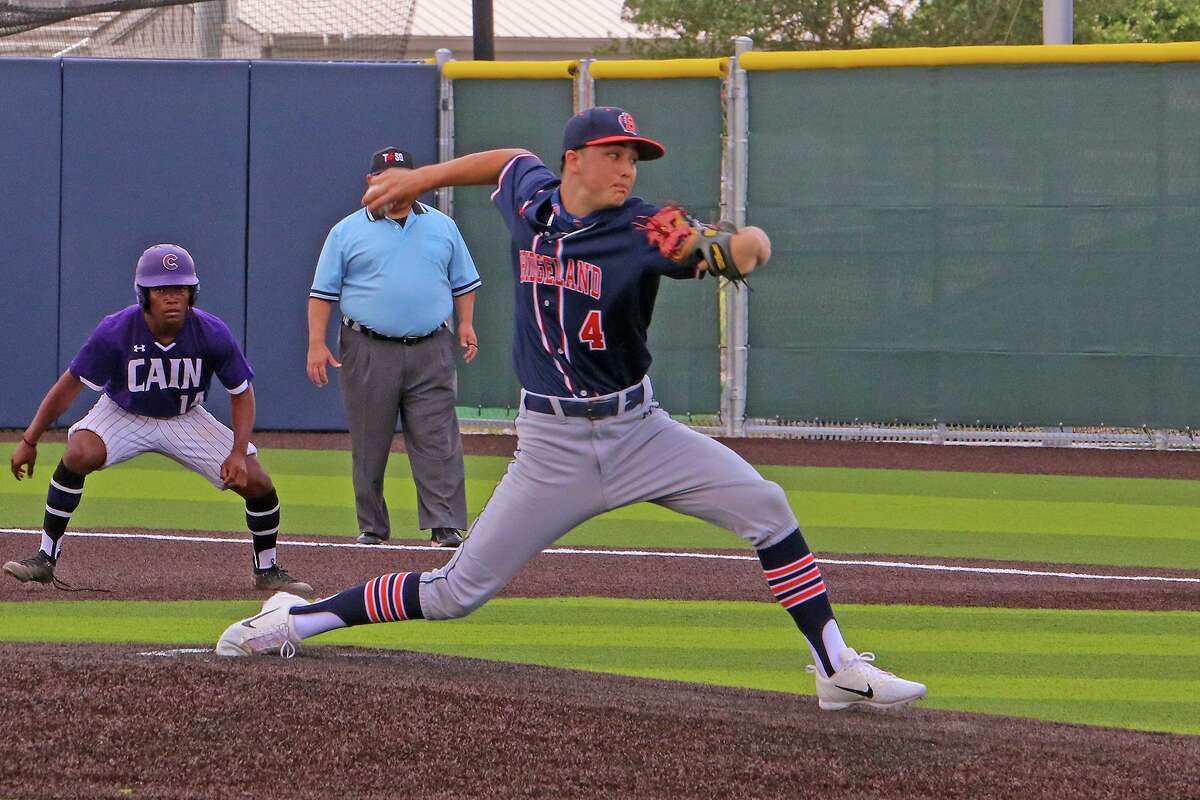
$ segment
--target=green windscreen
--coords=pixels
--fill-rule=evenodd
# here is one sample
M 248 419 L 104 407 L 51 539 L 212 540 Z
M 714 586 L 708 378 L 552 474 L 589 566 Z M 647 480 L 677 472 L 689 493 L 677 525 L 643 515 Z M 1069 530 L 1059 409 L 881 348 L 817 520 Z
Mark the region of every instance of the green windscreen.
M 710 78 L 662 81 L 616 80 L 595 83 L 596 104 L 620 105 L 632 113 L 642 133 L 665 144 L 668 157 L 641 165 L 635 193 L 654 202 L 677 201 L 702 218 L 715 220 L 718 216 L 721 151 L 721 103 L 719 82 Z M 514 287 L 507 230 L 490 201 L 491 187 L 456 189 L 454 215 L 485 281 L 476 302 L 475 327 L 480 339 L 480 355 L 473 363 L 459 368 L 459 405 L 489 408 L 515 406 L 519 391 L 511 364 Z M 650 371 L 658 400 L 673 414 L 713 414 L 720 404 L 719 329 L 716 282 L 662 280 L 648 344 L 655 359 Z M 499 147 L 525 147 L 535 151 L 555 172 L 559 168 L 563 126 L 572 113 L 572 88 L 569 81 L 527 81 L 461 80 L 454 82 L 456 155 Z M 677 111 L 684 107 L 700 121 L 680 126 Z
M 721 174 L 722 112 L 720 82 L 715 79 L 674 79 L 670 80 L 596 80 L 595 89 L 596 104 L 620 106 L 632 114 L 641 133 L 665 145 L 666 157 L 639 166 L 635 193 L 653 203 L 679 202 L 700 219 L 718 221 Z M 710 278 L 699 281 L 662 279 L 649 336 L 649 347 L 654 360 L 649 371 L 657 400 L 672 414 L 714 414 L 720 407 L 720 332 L 717 283 Z
M 513 371 L 511 353 L 514 293 L 510 240 L 506 226 L 489 199 L 494 187 L 472 187 L 455 189 L 455 218 L 484 281 L 475 304 L 475 327 L 480 343 L 479 356 L 470 364 L 459 366 L 459 406 L 495 408 L 517 407 L 520 388 Z M 572 82 L 564 80 L 456 80 L 453 85 L 455 110 L 455 155 L 497 148 L 522 147 L 535 152 L 556 171 L 558 166 L 563 125 L 572 113 Z
M 811 419 L 1030 424 L 1186 426 L 1196 421 L 1200 387 L 1200 343 L 1192 307 L 1200 282 L 1194 239 L 1200 227 L 1200 66 L 1119 64 L 829 70 L 750 73 L 749 219 L 772 235 L 774 260 L 751 279 L 748 416 Z

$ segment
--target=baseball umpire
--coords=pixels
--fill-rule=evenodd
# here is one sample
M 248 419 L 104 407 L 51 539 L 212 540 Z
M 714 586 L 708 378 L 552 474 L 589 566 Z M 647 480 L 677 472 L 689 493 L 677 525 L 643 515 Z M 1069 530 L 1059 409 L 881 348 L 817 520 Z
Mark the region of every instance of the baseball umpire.
M 276 541 L 281 509 L 273 483 L 258 461 L 250 438 L 255 416 L 254 373 L 226 324 L 220 318 L 194 307 L 199 282 L 192 257 L 182 246 L 161 243 L 145 250 L 136 264 L 134 284 L 138 302 L 104 318 L 42 401 L 11 457 L 11 469 L 16 480 L 33 476 L 39 437 L 76 399 L 84 385 L 102 394 L 90 411 L 69 429 L 66 451 L 50 479 L 40 550 L 31 558 L 5 563 L 3 571 L 22 582 L 63 584 L 55 576 L 66 526 L 81 500 L 86 475 L 149 451 L 163 454 L 208 479 L 217 489 L 231 489 L 245 499 L 245 520 L 252 536 L 254 585 L 260 590 L 311 595 L 313 587 L 290 576 L 277 562 Z M 214 373 L 231 395 L 233 431 L 221 423 L 202 406 Z
M 417 200 L 409 204 L 395 204 L 376 216 L 360 208 L 334 225 L 323 244 L 308 301 L 307 377 L 319 388 L 328 382 L 327 366 L 344 367 L 340 385 L 351 436 L 352 474 L 360 544 L 377 544 L 390 538 L 390 518 L 384 495 L 385 469 L 399 418 L 417 494 L 419 528 L 430 530 L 433 546 L 457 547 L 468 521 L 462 444 L 456 412 L 457 378 L 453 352 L 455 336 L 445 325 L 452 312 L 457 318 L 456 334 L 468 364 L 479 351 L 472 318 L 476 294 L 481 282 L 465 242 L 452 219 Z M 410 153 L 390 146 L 373 153 L 370 176 L 389 170 L 414 168 Z M 338 336 L 341 362 L 336 361 L 326 343 L 326 330 L 334 302 L 339 304 L 342 320 Z
M 636 502 L 649 501 L 734 531 L 755 546 L 770 590 L 802 632 L 811 651 L 820 708 L 834 711 L 855 705 L 898 706 L 923 697 L 927 687 L 874 667 L 874 654 L 852 650 L 844 643 L 820 570 L 801 533 L 784 491 L 723 445 L 675 421 L 653 401 L 646 333 L 661 277 L 688 279 L 710 273 L 738 281 L 770 257 L 770 240 L 760 228 L 702 225 L 677 208 L 660 208 L 631 195 L 639 163 L 662 157 L 665 148 L 640 133 L 631 114 L 619 108 L 595 107 L 574 116 L 565 124 L 561 180 L 528 150 L 508 149 L 482 152 L 412 171 L 394 169 L 373 179 L 363 201 L 371 210 L 440 186 L 497 184 L 492 198 L 511 232 L 516 307 L 513 358 L 522 387 L 516 456 L 465 541 L 446 566 L 432 571 L 389 573 L 310 605 L 283 592 L 268 600 L 251 628 L 234 622 L 218 641 L 218 654 L 292 653 L 301 639 L 338 627 L 418 618 L 445 619 L 466 616 L 501 590 L 541 550 L 592 516 Z

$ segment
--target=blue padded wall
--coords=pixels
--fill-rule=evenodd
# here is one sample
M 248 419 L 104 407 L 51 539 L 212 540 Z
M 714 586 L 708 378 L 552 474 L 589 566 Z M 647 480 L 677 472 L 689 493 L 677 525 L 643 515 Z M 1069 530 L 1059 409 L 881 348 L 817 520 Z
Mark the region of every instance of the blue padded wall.
M 254 61 L 251 66 L 248 278 L 247 282 L 247 353 L 257 369 L 258 428 L 315 429 L 346 429 L 335 369 L 328 386 L 318 389 L 308 381 L 305 370 L 307 346 L 306 300 L 319 253 L 330 227 L 358 207 L 373 151 L 392 144 L 410 151 L 419 165 L 436 161 L 437 70 L 435 66 L 403 64 L 333 64 Z M 328 336 L 330 347 L 337 353 L 335 321 L 341 318 L 335 305 Z
M 133 271 L 142 250 L 155 243 L 175 242 L 192 252 L 200 280 L 200 306 L 224 318 L 238 339 L 244 341 L 248 65 L 246 61 L 186 62 L 67 59 L 63 68 L 63 172 L 62 189 L 60 369 L 64 367 L 102 317 L 134 302 Z M 215 380 L 206 407 L 228 422 L 228 396 Z M 95 399 L 95 394 L 87 390 L 65 419 L 73 422 Z
M 0 292 L 0 317 L 9 322 L 6 334 L 0 338 L 0 364 L 4 364 L 5 380 L 0 383 L 0 427 L 23 427 L 30 421 L 41 399 L 60 371 L 57 361 L 58 267 L 61 65 L 57 60 L 0 59 L 0 114 L 0 222 L 0 263 L 3 267 L 4 291 Z

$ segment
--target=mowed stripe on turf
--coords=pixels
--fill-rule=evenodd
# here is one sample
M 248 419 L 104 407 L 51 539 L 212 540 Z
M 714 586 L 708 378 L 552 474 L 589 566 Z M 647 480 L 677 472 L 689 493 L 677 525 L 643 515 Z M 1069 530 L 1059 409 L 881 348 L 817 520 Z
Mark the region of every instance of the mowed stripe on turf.
M 1108 495 L 1071 500 L 965 497 L 934 493 L 902 494 L 885 491 L 824 491 L 792 485 L 794 481 L 780 481 L 805 526 L 825 528 L 964 531 L 991 533 L 1085 534 L 1090 536 L 1200 540 L 1200 500 L 1194 505 L 1116 502 Z M 162 457 L 153 457 L 154 468 L 125 466 L 88 477 L 85 499 L 175 500 L 222 504 L 231 500 L 214 494 L 207 483 Z M 281 473 L 276 479 L 281 494 L 306 499 L 306 507 L 323 506 L 353 509 L 352 485 L 348 475 L 337 478 Z M 661 522 L 679 518 L 675 513 L 649 503 L 609 511 L 607 516 L 624 521 Z M 415 486 L 402 475 L 396 475 L 387 497 L 404 508 L 416 508 Z M 30 481 L 5 485 L 3 494 L 41 496 L 45 490 L 44 484 Z M 940 486 L 979 477 L 966 474 L 934 473 Z M 468 494 L 478 496 L 491 489 L 493 482 L 471 478 Z M 858 470 L 883 483 L 890 477 L 887 470 Z M 1107 478 L 1069 478 L 1075 485 L 1085 487 L 1082 481 L 1106 482 Z M 1158 483 L 1177 483 L 1172 481 L 1143 481 L 1148 491 Z
M 786 488 L 811 546 L 818 552 L 858 553 L 1200 569 L 1200 487 L 1189 481 L 793 467 L 768 467 L 763 472 Z M 160 456 L 145 456 L 135 462 L 89 476 L 84 501 L 72 523 L 77 527 L 187 527 L 206 530 L 241 531 L 244 524 L 238 497 L 214 492 L 205 481 Z M 283 497 L 283 532 L 356 536 L 347 452 L 280 451 L 263 454 Z M 745 548 L 735 535 L 647 503 L 611 512 L 584 524 L 561 541 L 569 546 L 656 547 L 680 549 Z M 47 443 L 37 479 L 0 485 L 6 513 L 0 522 L 16 528 L 40 525 L 48 465 L 62 447 Z M 416 498 L 403 455 L 391 460 L 387 493 L 396 531 L 417 530 Z M 507 460 L 491 457 L 468 458 L 468 502 L 473 516 L 486 501 Z
M 805 536 L 816 553 L 891 554 L 901 557 L 984 559 L 1072 564 L 1087 563 L 1116 566 L 1200 569 L 1200 543 L 1185 539 L 1154 539 L 1002 532 L 987 534 L 970 531 L 829 528 L 804 525 Z M 87 497 L 72 521 L 72 528 L 175 528 L 245 533 L 241 504 L 228 496 L 212 494 L 212 502 L 167 499 L 160 502 Z M 559 545 L 580 547 L 749 550 L 734 534 L 682 516 L 651 523 L 626 521 L 606 514 L 583 525 L 560 540 Z M 353 509 L 283 501 L 282 527 L 285 535 L 331 535 L 351 538 L 357 535 Z M 9 503 L 5 497 L 7 526 L 31 529 L 40 526 L 44 498 Z M 417 537 L 416 509 L 389 504 L 396 537 Z
M 758 470 L 766 477 L 777 482 L 787 490 L 857 494 L 874 494 L 949 497 L 968 499 L 1087 502 L 1108 502 L 1126 505 L 1172 505 L 1200 507 L 1200 485 L 1194 481 L 1162 479 L 957 472 L 947 471 L 787 466 L 759 466 Z M 320 486 L 329 486 L 328 477 L 349 483 L 350 457 L 347 451 L 275 449 L 260 452 L 261 459 L 273 475 L 320 478 Z M 468 456 L 468 477 L 487 484 L 499 481 L 511 459 L 486 456 Z M 119 473 L 134 470 L 150 472 L 170 471 L 187 473 L 182 467 L 160 455 L 148 454 L 119 467 Z M 38 470 L 54 469 L 51 465 L 62 455 L 63 444 L 46 441 L 41 446 Z M 412 478 L 405 455 L 396 454 L 388 463 L 388 476 L 403 479 Z M 202 497 L 209 485 L 198 480 L 186 494 Z M 7 456 L 13 443 L 4 443 L 0 448 Z M 111 473 L 103 472 L 92 475 L 89 481 Z M 13 484 L 6 491 L 30 484 Z
M 881 667 L 927 683 L 931 691 L 926 706 L 1200 735 L 1200 612 L 1069 611 L 839 605 L 839 617 L 852 645 L 878 653 Z M 407 650 L 691 682 L 807 694 L 813 685 L 801 669 L 809 656 L 789 619 L 768 603 L 623 600 L 599 598 L 501 599 L 461 621 L 367 626 L 334 632 L 309 643 Z M 209 647 L 229 621 L 252 614 L 258 606 L 245 602 L 37 602 L 22 603 L 21 614 L 0 614 L 0 640 L 152 644 L 156 647 Z
M 815 560 L 821 564 L 908 570 L 1066 579 L 1076 580 L 1200 584 L 1200 577 L 1148 575 L 1140 574 L 1100 574 L 1077 571 L 1036 570 L 1007 567 L 986 567 L 932 563 L 917 563 L 898 560 L 860 559 L 822 557 Z M 756 555 L 746 555 L 657 550 L 635 550 L 576 548 L 556 546 L 542 550 L 542 555 L 582 555 L 618 558 L 718 560 L 733 560 L 759 563 Z M 86 531 L 71 531 L 74 537 L 163 541 L 181 544 L 223 544 L 244 546 L 244 538 L 232 538 L 161 533 L 141 533 Z M 368 549 L 374 552 L 390 550 L 428 552 L 429 545 L 405 545 L 396 543 L 369 545 L 347 542 L 310 541 L 292 539 L 279 542 L 288 547 L 336 548 Z M 0 528 L 0 534 L 40 536 L 41 532 L 34 529 Z

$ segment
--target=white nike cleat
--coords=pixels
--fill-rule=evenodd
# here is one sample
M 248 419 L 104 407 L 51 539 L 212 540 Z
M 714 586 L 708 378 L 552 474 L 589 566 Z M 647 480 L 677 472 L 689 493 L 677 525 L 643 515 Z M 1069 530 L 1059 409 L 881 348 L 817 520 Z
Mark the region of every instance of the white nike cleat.
M 234 623 L 228 627 L 217 642 L 216 654 L 220 656 L 246 656 L 278 652 L 281 657 L 288 658 L 294 656 L 301 639 L 296 633 L 289 610 L 295 606 L 309 603 L 304 598 L 285 592 L 276 592 L 265 602 L 260 613 L 254 616 Z
M 814 674 L 819 705 L 822 710 L 833 711 L 842 710 L 855 705 L 864 705 L 877 708 L 892 708 L 902 706 L 925 697 L 928 688 L 923 684 L 906 680 L 874 666 L 875 654 L 870 652 L 858 653 L 848 648 L 842 655 L 843 668 L 827 679 L 822 677 L 811 663 L 805 670 Z

